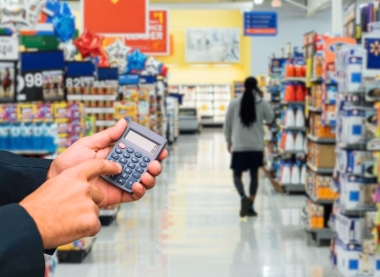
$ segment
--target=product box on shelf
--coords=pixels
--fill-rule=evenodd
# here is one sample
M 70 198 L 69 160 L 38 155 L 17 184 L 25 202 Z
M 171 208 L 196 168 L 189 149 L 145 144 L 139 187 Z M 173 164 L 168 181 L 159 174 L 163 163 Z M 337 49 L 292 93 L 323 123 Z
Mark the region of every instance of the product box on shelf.
M 364 218 L 356 218 L 348 217 L 339 213 L 339 214 L 336 215 L 335 220 L 335 228 L 339 238 L 343 243 L 348 244 L 354 244 L 361 245 L 362 241 L 364 238 L 364 233 L 365 223 Z
M 2 61 L 0 61 L 0 103 L 12 103 L 16 101 L 16 62 Z
M 309 120 L 310 131 L 312 135 L 318 138 L 325 138 L 334 139 L 335 137 L 335 133 L 332 127 L 328 126 L 325 126 L 322 124 L 321 115 L 316 113 L 314 113 L 310 115 Z
M 374 274 L 379 265 L 376 257 L 364 254 L 360 245 L 352 244 L 346 244 L 337 238 L 336 241 L 335 248 L 337 256 L 337 269 L 339 273 L 343 276 L 353 277 L 358 276 L 379 276 Z
M 336 198 L 337 194 L 331 189 L 330 184 L 332 181 L 332 177 L 328 176 L 324 176 L 316 174 L 315 172 L 309 171 L 307 176 L 308 176 L 306 185 L 307 187 L 308 194 L 312 195 L 313 196 L 317 199 L 326 200 L 324 199 L 332 200 Z
M 323 89 L 322 85 L 315 85 L 312 87 L 311 94 L 311 100 L 309 103 L 310 106 L 317 108 L 321 108 L 322 106 Z
M 341 207 L 345 210 L 352 210 L 359 209 L 363 207 L 374 207 L 374 196 L 376 192 L 377 186 L 377 178 L 365 178 L 360 176 L 356 176 L 347 174 L 340 174 L 341 193 L 340 198 L 340 203 Z
M 307 227 L 311 229 L 321 229 L 325 228 L 324 212 L 325 214 L 324 206 L 316 204 L 311 201 L 307 201 L 306 209 L 307 211 L 308 221 L 308 225 Z
M 309 149 L 308 154 L 308 162 L 312 165 L 318 168 L 334 168 L 335 164 L 335 146 L 333 145 L 325 145 L 319 144 L 312 142 L 309 141 L 308 148 Z
M 373 170 L 375 163 L 375 158 L 372 152 L 366 151 L 349 150 L 341 149 L 337 149 L 337 160 L 338 162 L 337 167 L 340 173 L 346 173 L 354 175 L 365 176 L 369 177 L 373 176 Z

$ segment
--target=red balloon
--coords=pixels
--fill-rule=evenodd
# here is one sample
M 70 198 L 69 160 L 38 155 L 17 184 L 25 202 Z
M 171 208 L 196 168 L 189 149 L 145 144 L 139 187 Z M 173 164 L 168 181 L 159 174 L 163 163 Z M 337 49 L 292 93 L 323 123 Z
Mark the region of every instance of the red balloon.
M 98 67 L 110 67 L 110 65 L 107 57 L 105 56 L 99 56 L 99 62 Z
M 86 30 L 78 39 L 74 41 L 74 45 L 76 46 L 78 50 L 81 54 L 84 59 L 88 57 L 102 56 L 105 54 L 103 48 L 102 50 L 102 45 L 103 37 Z
M 165 66 L 162 66 L 162 68 L 160 74 L 161 75 L 165 77 L 167 77 L 169 70 L 169 68 Z

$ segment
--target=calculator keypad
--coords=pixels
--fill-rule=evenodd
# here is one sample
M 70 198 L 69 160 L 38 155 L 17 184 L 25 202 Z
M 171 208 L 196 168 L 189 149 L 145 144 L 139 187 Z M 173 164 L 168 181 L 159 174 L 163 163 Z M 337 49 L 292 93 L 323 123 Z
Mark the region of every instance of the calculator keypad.
M 118 175 L 114 176 L 108 176 L 113 180 L 119 185 L 125 186 L 127 189 L 131 190 L 134 183 L 139 181 L 143 173 L 147 170 L 148 164 L 151 160 L 147 157 L 145 157 L 140 153 L 135 151 L 131 147 L 127 147 L 123 144 L 118 143 L 118 147 L 116 147 L 113 151 L 109 159 L 110 160 L 120 164 L 123 168 L 123 172 Z

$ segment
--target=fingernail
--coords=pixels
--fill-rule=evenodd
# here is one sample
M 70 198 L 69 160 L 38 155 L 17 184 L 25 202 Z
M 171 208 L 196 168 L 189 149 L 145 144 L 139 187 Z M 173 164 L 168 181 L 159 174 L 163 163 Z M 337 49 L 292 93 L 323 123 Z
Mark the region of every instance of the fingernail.
M 151 176 L 150 175 L 149 182 L 151 184 L 152 184 L 154 180 L 155 179 Z

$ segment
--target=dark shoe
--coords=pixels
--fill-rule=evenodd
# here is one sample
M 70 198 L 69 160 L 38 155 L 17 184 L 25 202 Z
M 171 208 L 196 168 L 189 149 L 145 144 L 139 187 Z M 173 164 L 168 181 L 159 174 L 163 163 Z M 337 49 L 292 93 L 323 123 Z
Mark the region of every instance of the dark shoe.
M 241 200 L 241 204 L 240 217 L 244 217 L 247 216 L 249 207 L 250 207 L 251 203 L 250 199 L 249 198 L 245 198 Z
M 250 210 L 247 212 L 247 216 L 250 217 L 257 217 L 258 215 L 256 211 L 254 210 Z

